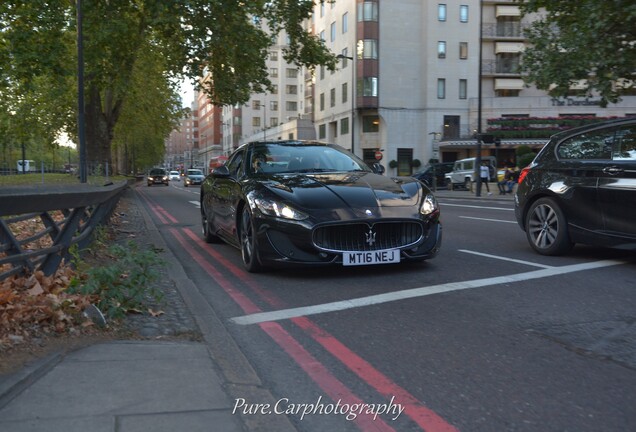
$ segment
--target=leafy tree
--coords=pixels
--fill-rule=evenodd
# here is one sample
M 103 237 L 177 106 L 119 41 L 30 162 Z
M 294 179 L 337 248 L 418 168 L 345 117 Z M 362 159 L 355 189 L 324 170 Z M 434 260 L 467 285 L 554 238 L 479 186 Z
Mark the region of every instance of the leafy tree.
M 632 0 L 615 0 L 609 1 L 587 0 L 515 0 L 521 3 L 521 7 L 524 14 L 540 12 L 539 19 L 533 22 L 526 34 L 531 44 L 524 52 L 521 69 L 527 75 L 526 80 L 556 97 L 564 97 L 570 93 L 570 86 L 582 80 L 587 80 L 587 86 L 581 93 L 587 96 L 598 94 L 601 98 L 601 105 L 606 106 L 608 102 L 617 103 L 624 92 L 633 90 L 636 68 L 636 3 Z
M 325 64 L 331 70 L 335 69 L 336 58 L 321 41 L 303 28 L 304 20 L 309 17 L 314 1 L 310 0 L 182 0 L 176 1 L 154 0 L 82 0 L 83 39 L 85 72 L 85 116 L 88 160 L 103 162 L 111 162 L 111 145 L 127 101 L 135 84 L 134 73 L 135 67 L 147 49 L 163 57 L 165 70 L 160 82 L 155 82 L 159 88 L 171 87 L 175 94 L 177 80 L 184 75 L 197 83 L 202 73 L 209 72 L 213 76 L 214 87 L 204 89 L 216 104 L 245 103 L 251 94 L 270 88 L 265 60 L 276 32 L 285 28 L 289 36 L 289 47 L 284 54 L 285 59 L 306 66 Z M 75 93 L 77 13 L 75 0 L 1 0 L 0 6 L 0 96 L 30 95 L 23 98 L 23 103 L 39 105 L 40 99 L 31 98 L 31 92 L 43 92 L 40 97 L 51 105 L 55 100 L 60 105 L 55 112 L 69 134 L 75 134 L 75 115 L 69 118 L 66 114 L 76 112 L 72 97 Z M 273 33 L 267 32 L 264 23 L 269 23 Z M 54 136 L 59 130 L 49 130 L 49 135 Z

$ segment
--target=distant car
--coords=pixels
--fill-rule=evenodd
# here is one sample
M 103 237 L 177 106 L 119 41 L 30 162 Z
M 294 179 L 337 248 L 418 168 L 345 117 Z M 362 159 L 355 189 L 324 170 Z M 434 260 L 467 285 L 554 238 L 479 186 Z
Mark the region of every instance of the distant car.
M 187 187 L 190 185 L 201 185 L 205 177 L 201 169 L 188 169 L 185 174 L 184 182 L 184 186 Z
M 445 175 L 446 184 L 448 189 L 453 190 L 459 187 L 460 188 L 470 189 L 472 182 L 477 181 L 474 175 L 475 171 L 475 164 L 476 158 L 472 157 L 455 161 L 452 170 Z M 482 156 L 481 159 L 482 163 L 487 162 L 491 171 L 490 181 L 496 181 L 496 159 L 492 156 Z
M 200 195 L 203 237 L 209 243 L 222 240 L 240 249 L 244 266 L 251 273 L 266 267 L 299 265 L 310 266 L 340 265 L 352 266 L 399 263 L 403 261 L 420 261 L 434 257 L 441 246 L 442 232 L 437 201 L 430 189 L 412 177 L 389 177 L 382 175 L 383 167 L 376 163 L 372 168 L 347 150 L 337 145 L 310 141 L 270 141 L 248 143 L 236 149 L 225 165 L 215 168 L 202 185 Z
M 517 222 L 526 233 L 528 242 L 535 251 L 543 255 L 561 255 L 567 253 L 575 243 L 589 244 L 598 246 L 636 249 L 636 117 L 597 123 L 565 131 L 553 136 L 531 163 L 521 171 L 515 196 L 515 211 Z
M 179 181 L 181 180 L 181 176 L 179 172 L 180 171 L 170 171 L 169 174 L 169 180 L 172 181 Z
M 163 184 L 167 186 L 169 185 L 169 178 L 167 173 L 165 169 L 159 168 L 154 168 L 149 171 L 147 178 L 147 185 L 150 186 L 154 184 Z
M 444 187 L 446 182 L 445 179 L 445 175 L 453 170 L 454 162 L 445 162 L 443 163 L 435 163 L 427 165 L 425 168 L 411 175 L 424 183 L 429 187 L 435 186 L 437 188 Z M 434 177 L 436 182 L 435 185 L 433 183 Z

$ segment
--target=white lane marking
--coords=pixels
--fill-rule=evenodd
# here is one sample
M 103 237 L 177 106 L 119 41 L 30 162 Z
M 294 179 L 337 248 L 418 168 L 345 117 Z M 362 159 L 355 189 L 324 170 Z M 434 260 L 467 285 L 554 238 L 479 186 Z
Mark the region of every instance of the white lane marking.
M 440 205 L 441 207 L 448 206 L 456 207 L 471 208 L 484 209 L 497 210 L 510 211 L 514 211 L 514 208 L 491 207 L 484 206 L 468 205 L 453 204 L 447 203 L 442 202 Z
M 268 312 L 264 312 L 231 318 L 230 321 L 240 325 L 248 325 L 281 320 L 304 316 L 337 311 L 360 307 L 367 306 L 442 293 L 502 284 L 519 282 L 605 267 L 624 264 L 624 261 L 612 260 L 605 260 L 596 262 L 557 267 L 510 275 L 468 281 L 454 282 L 393 292 L 318 305 L 294 308 Z
M 501 222 L 514 224 L 518 223 L 515 221 L 511 221 L 495 219 L 483 218 L 474 217 L 464 216 L 460 216 L 460 218 L 477 220 L 486 221 L 497 222 Z
M 197 207 L 198 208 L 200 208 L 200 202 L 198 201 L 188 201 Z
M 459 251 L 465 253 L 501 260 L 506 261 L 518 263 L 526 265 L 538 267 L 543 268 L 554 268 L 554 266 L 550 266 L 541 264 L 534 263 L 527 261 L 520 260 L 494 255 L 482 253 L 474 251 L 460 249 Z

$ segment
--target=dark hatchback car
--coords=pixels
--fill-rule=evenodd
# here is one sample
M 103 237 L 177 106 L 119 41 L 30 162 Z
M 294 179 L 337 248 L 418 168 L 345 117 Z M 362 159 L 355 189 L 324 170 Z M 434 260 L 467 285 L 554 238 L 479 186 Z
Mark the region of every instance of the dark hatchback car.
M 167 186 L 169 185 L 169 178 L 168 174 L 166 170 L 161 168 L 154 168 L 150 170 L 150 171 L 147 177 L 147 185 L 150 186 L 154 184 L 163 184 Z
M 381 174 L 381 166 L 370 167 L 350 152 L 336 145 L 317 142 L 296 141 L 251 142 L 238 148 L 225 165 L 217 168 L 204 180 L 200 195 L 203 236 L 207 242 L 224 241 L 240 249 L 245 268 L 252 273 L 269 266 L 292 265 L 316 266 L 335 265 L 353 266 L 397 263 L 410 260 L 421 261 L 435 256 L 441 244 L 441 226 L 439 220 L 439 207 L 434 196 L 427 187 L 412 177 L 388 177 Z
M 425 183 L 428 187 L 437 188 L 445 187 L 445 175 L 453 170 L 454 162 L 443 162 L 441 163 L 435 163 L 427 165 L 425 168 L 413 174 L 411 176 Z M 435 184 L 433 181 L 435 178 Z
M 559 255 L 567 253 L 575 243 L 630 249 L 636 249 L 636 117 L 602 122 L 569 130 L 553 136 L 528 167 L 521 172 L 515 197 L 515 210 L 517 221 L 526 234 L 530 245 L 539 253 L 545 255 Z

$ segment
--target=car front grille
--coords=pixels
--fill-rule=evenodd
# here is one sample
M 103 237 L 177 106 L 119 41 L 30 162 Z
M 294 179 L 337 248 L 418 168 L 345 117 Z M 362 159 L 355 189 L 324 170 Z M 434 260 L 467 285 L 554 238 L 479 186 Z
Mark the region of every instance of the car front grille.
M 424 233 L 422 224 L 415 222 L 394 221 L 396 222 L 382 222 L 371 224 L 364 223 L 320 226 L 314 231 L 313 240 L 315 245 L 319 248 L 333 252 L 358 251 L 372 251 L 407 247 L 416 243 L 421 239 Z

